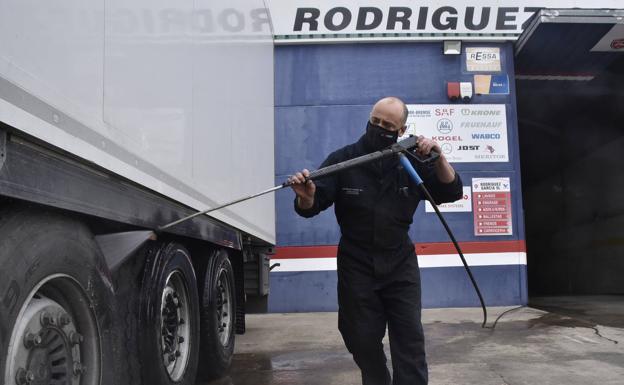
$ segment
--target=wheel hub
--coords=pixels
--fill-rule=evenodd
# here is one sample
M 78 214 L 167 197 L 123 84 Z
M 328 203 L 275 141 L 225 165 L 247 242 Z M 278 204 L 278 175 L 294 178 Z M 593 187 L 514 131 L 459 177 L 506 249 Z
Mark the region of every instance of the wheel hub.
M 11 347 L 9 354 L 14 375 L 14 384 L 21 385 L 76 385 L 80 383 L 81 377 L 87 369 L 80 363 L 82 338 L 75 328 L 73 320 L 63 307 L 53 300 L 40 296 L 35 296 L 29 303 L 21 319 L 16 325 L 16 344 Z
M 185 372 L 189 357 L 188 341 L 190 337 L 190 329 L 187 321 L 190 317 L 190 311 L 187 290 L 180 272 L 175 271 L 169 276 L 162 296 L 161 305 L 161 327 L 162 339 L 161 339 L 163 363 L 170 377 L 173 381 L 177 381 L 181 379 Z
M 220 341 L 223 346 L 227 345 L 232 331 L 232 307 L 230 286 L 226 271 L 222 269 L 219 273 L 217 283 L 217 329 Z

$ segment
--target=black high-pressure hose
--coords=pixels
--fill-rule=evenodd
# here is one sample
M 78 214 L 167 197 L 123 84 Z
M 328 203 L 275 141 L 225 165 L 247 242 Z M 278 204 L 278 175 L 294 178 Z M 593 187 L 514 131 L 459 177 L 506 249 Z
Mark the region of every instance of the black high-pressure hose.
M 482 295 L 470 268 L 467 263 L 459 245 L 447 223 L 434 200 L 425 186 L 424 183 L 412 165 L 403 154 L 407 154 L 418 161 L 420 161 L 416 156 L 409 151 L 406 151 L 398 154 L 401 163 L 405 169 L 422 191 L 427 199 L 431 204 L 453 243 L 460 258 L 470 279 L 479 299 L 483 312 L 483 322 L 481 326 L 484 329 L 487 322 L 487 310 Z

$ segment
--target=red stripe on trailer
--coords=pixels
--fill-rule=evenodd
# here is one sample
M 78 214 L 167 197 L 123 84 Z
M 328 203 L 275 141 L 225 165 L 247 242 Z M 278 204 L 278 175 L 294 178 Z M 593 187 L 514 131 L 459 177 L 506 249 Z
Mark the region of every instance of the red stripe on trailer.
M 337 245 L 324 245 L 320 246 L 299 246 L 277 247 L 276 252 L 271 258 L 276 259 L 318 258 L 335 258 L 337 253 Z M 516 240 L 514 241 L 501 241 L 489 242 L 485 241 L 477 242 L 459 242 L 460 246 L 463 253 L 467 254 L 484 253 L 519 252 L 526 252 L 525 240 Z M 427 255 L 452 254 L 456 253 L 454 245 L 450 242 L 441 242 L 439 243 L 416 243 L 415 246 L 417 255 Z

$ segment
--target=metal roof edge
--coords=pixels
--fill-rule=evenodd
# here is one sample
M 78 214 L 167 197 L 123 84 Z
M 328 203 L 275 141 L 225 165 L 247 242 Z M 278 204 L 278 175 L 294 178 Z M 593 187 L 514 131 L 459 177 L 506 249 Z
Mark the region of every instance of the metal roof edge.
M 515 55 L 517 56 L 522 50 L 529 39 L 533 34 L 539 25 L 543 23 L 585 23 L 608 24 L 624 24 L 624 9 L 586 9 L 575 8 L 571 9 L 543 9 L 538 12 L 524 31 L 516 41 L 515 46 Z

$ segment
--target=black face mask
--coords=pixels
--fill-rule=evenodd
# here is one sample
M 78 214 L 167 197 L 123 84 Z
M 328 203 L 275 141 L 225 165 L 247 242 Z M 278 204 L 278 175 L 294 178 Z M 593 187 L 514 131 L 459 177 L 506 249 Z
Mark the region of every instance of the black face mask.
M 373 124 L 369 121 L 367 125 L 365 137 L 366 139 L 367 145 L 371 151 L 377 151 L 382 150 L 388 147 L 397 142 L 398 136 L 398 131 L 391 131 L 387 130 L 382 127 Z

